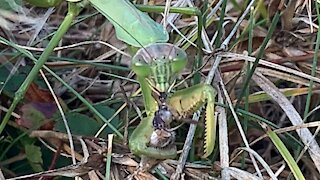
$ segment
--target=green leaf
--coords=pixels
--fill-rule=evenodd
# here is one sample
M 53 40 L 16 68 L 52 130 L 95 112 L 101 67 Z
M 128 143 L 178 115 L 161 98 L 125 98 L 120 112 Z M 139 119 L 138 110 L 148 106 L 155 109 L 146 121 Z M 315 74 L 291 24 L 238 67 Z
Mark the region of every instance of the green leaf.
M 42 157 L 42 155 L 40 147 L 31 144 L 27 144 L 26 146 L 25 144 L 25 152 L 28 160 L 32 168 L 35 172 L 40 172 L 45 170 L 42 167 L 43 162 Z
M 89 117 L 86 115 L 74 112 L 65 113 L 67 121 L 72 134 L 80 135 L 91 136 L 95 135 L 98 130 L 99 130 L 103 123 L 104 122 L 97 121 L 95 120 L 99 118 L 93 118 Z M 107 119 L 110 119 L 115 112 L 115 110 L 107 106 L 101 105 L 96 105 L 98 106 L 94 106 L 101 114 L 103 116 Z M 57 130 L 61 132 L 66 132 L 65 126 L 62 119 L 60 118 L 59 118 L 55 126 L 55 130 Z M 117 127 L 120 123 L 118 116 L 115 116 L 112 121 L 111 124 Z M 112 132 L 114 131 L 107 127 L 103 132 L 102 134 L 103 136 L 108 134 L 109 133 L 114 133 Z
M 97 130 L 98 132 L 99 127 L 100 127 L 99 123 L 95 120 L 83 114 L 72 112 L 65 114 L 68 124 L 72 134 L 79 135 L 90 136 L 94 135 Z M 66 133 L 66 129 L 63 120 L 60 118 L 57 122 L 55 126 L 55 129 L 61 132 L 62 132 Z
M 5 65 L 0 65 L 0 89 L 4 88 L 3 89 L 6 95 L 7 95 L 10 97 L 14 97 L 14 95 L 17 90 L 25 79 L 27 75 L 30 71 L 30 66 L 26 66 L 22 67 L 19 68 L 19 71 L 12 75 L 10 75 L 10 69 L 14 66 L 9 63 L 11 62 L 7 62 L 3 64 Z M 8 81 L 6 80 L 9 78 L 10 78 Z
M 117 34 L 117 38 L 127 43 L 136 47 L 146 46 L 146 45 L 158 42 L 167 42 L 169 38 L 167 31 L 159 24 L 157 23 L 146 14 L 140 11 L 131 3 L 127 0 L 89 0 L 93 6 L 111 22 L 114 26 Z
M 121 122 L 120 121 L 118 116 L 113 117 L 113 118 L 111 117 L 115 114 L 115 110 L 107 106 L 99 104 L 100 105 L 94 105 L 94 109 L 95 107 L 99 113 L 106 119 L 110 121 L 110 118 L 112 118 L 111 121 L 111 124 L 115 127 L 119 126 Z M 110 133 L 113 133 L 113 130 L 108 127 L 106 127 L 106 128 L 102 134 L 103 136 Z M 102 123 L 104 123 L 103 121 Z

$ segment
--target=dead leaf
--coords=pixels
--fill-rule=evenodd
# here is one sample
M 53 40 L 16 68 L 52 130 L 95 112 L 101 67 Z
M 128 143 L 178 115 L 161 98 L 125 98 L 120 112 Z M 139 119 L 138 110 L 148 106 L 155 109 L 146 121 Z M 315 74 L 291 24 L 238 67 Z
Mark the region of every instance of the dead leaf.
M 25 95 L 25 98 L 30 101 L 33 102 L 53 102 L 54 100 L 51 94 L 48 90 L 42 89 L 40 89 L 38 85 L 34 83 L 32 83 L 29 87 Z
M 51 119 L 57 111 L 57 109 L 56 105 L 52 103 L 47 103 L 34 102 L 23 105 L 20 109 L 22 113 L 21 118 L 17 119 L 16 118 L 16 123 L 21 126 L 26 128 L 47 129 L 45 130 L 53 129 L 54 122 Z

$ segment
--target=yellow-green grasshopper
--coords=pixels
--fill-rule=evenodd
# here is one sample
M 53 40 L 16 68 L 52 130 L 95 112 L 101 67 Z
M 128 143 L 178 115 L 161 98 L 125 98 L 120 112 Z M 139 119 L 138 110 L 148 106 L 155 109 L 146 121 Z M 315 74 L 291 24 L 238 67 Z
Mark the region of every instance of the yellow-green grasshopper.
M 166 43 L 156 43 L 140 49 L 132 59 L 132 69 L 136 74 L 142 90 L 147 117 L 143 118 L 138 126 L 133 132 L 129 140 L 129 147 L 132 153 L 141 156 L 145 156 L 160 159 L 174 158 L 177 153 L 176 146 L 171 144 L 164 147 L 158 147 L 150 144 L 153 133 L 158 129 L 153 125 L 156 112 L 159 110 L 159 104 L 152 94 L 155 91 L 159 93 L 166 93 L 168 96 L 165 102 L 175 119 L 182 118 L 194 113 L 197 110 L 205 104 L 205 122 L 206 126 L 205 137 L 204 153 L 203 157 L 207 157 L 213 152 L 216 133 L 216 124 L 214 116 L 214 103 L 216 92 L 212 86 L 204 84 L 198 84 L 188 88 L 182 89 L 174 92 L 170 90 L 175 81 L 177 74 L 185 68 L 187 61 L 187 55 L 184 50 L 172 44 Z

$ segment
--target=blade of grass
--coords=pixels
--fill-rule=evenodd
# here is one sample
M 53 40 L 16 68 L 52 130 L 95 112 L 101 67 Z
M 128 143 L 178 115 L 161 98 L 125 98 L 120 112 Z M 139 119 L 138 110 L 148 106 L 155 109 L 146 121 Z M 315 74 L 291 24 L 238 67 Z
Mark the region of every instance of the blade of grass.
M 254 12 L 254 7 L 251 7 L 250 12 L 249 24 L 248 31 L 248 55 L 250 56 L 252 52 L 253 31 L 254 23 L 254 17 L 253 10 Z M 249 111 L 249 99 L 250 89 L 248 85 L 245 90 L 245 110 L 248 111 Z M 247 134 L 248 126 L 248 119 L 247 115 L 244 119 L 243 123 L 243 127 L 245 134 Z M 247 77 L 249 74 L 247 73 L 251 70 L 250 69 L 252 63 L 247 61 L 246 73 Z M 241 168 L 244 168 L 245 162 L 245 155 L 244 153 L 241 159 Z
M 307 74 L 297 70 L 271 62 L 266 60 L 260 59 L 258 64 L 268 67 L 268 69 L 271 69 L 280 70 L 279 72 L 283 71 L 284 72 L 288 74 L 292 74 L 301 78 L 309 80 L 311 79 L 319 84 L 320 84 L 320 79 Z M 221 58 L 223 57 L 230 58 L 237 58 L 240 60 L 244 60 L 254 62 L 256 58 L 249 56 L 241 54 L 227 52 L 222 54 L 220 55 L 217 56 Z
M 288 118 L 294 126 L 295 125 L 299 125 L 303 123 L 301 116 L 299 114 L 288 99 L 284 96 L 272 82 L 261 74 L 259 73 L 255 73 L 253 77 L 253 79 L 258 86 L 271 96 L 273 100 L 277 103 L 286 114 Z M 313 161 L 319 173 L 320 171 L 320 149 L 319 145 L 308 128 L 303 128 L 301 129 L 297 129 L 296 131 L 302 141 L 307 148 L 311 158 Z
M 241 100 L 245 93 L 245 91 L 255 71 L 255 70 L 259 64 L 259 60 L 260 60 L 263 54 L 269 40 L 270 40 L 273 33 L 276 27 L 277 23 L 279 20 L 280 15 L 279 11 L 277 11 L 272 20 L 271 25 L 268 31 L 267 35 L 264 39 L 261 45 L 254 63 L 251 69 L 246 77 L 245 81 L 241 90 L 240 96 L 238 97 L 239 101 L 237 101 L 235 108 L 236 109 L 239 105 L 240 100 Z
M 244 170 L 242 170 L 238 168 L 233 167 L 230 167 L 226 168 L 226 169 L 230 175 L 232 177 L 236 179 L 245 179 L 256 180 L 260 180 L 260 178 L 255 175 L 248 172 Z
M 308 93 L 308 89 L 307 87 L 305 88 L 295 88 L 283 89 L 279 89 L 283 94 L 284 96 L 289 97 L 303 95 Z M 257 93 L 251 94 L 248 99 L 249 103 L 254 103 L 258 102 L 267 101 L 272 99 L 267 93 L 263 92 L 259 92 Z M 312 92 L 317 91 L 320 89 L 318 88 L 314 88 L 313 87 Z
M 239 148 L 246 151 L 254 156 L 260 163 L 266 171 L 270 177 L 271 179 L 276 180 L 277 180 L 276 176 L 275 175 L 271 169 L 270 167 L 258 153 L 250 148 L 246 147 L 242 148 Z
M 221 167 L 222 169 L 221 174 L 221 178 L 226 180 L 230 180 L 230 175 L 228 170 L 226 169 L 230 167 L 229 163 L 230 161 L 229 152 L 228 135 L 227 116 L 227 110 L 222 107 L 216 106 L 216 113 L 215 117 L 217 117 L 219 133 L 219 141 L 220 157 Z M 219 86 L 216 87 L 217 90 L 218 102 L 224 104 L 224 100 L 222 94 L 222 92 Z
M 218 28 L 218 32 L 215 43 L 215 47 L 220 47 L 221 45 L 221 39 L 223 32 L 223 25 L 224 21 L 225 13 L 227 2 L 227 0 L 224 0 L 222 4 L 221 11 L 217 27 Z
M 318 29 L 316 43 L 314 53 L 313 61 L 312 65 L 311 76 L 315 76 L 316 72 L 318 58 L 317 56 L 319 51 L 320 41 L 320 32 Z M 304 117 L 306 117 L 309 111 L 311 98 L 312 94 L 312 87 L 313 89 L 314 81 L 312 80 L 310 80 L 308 93 L 306 101 L 305 109 L 304 113 Z M 320 18 L 319 7 L 319 3 L 317 2 L 315 2 L 316 6 L 316 8 L 318 24 L 320 24 Z
M 108 143 L 107 156 L 106 167 L 105 172 L 106 170 L 105 176 L 105 180 L 110 180 L 111 176 L 110 170 L 111 168 L 111 164 L 112 152 L 112 148 L 113 134 L 109 134 L 108 137 Z
M 305 179 L 299 167 L 290 153 L 284 144 L 275 132 L 273 132 L 270 128 L 266 126 L 267 127 L 262 126 L 267 129 L 267 134 L 272 141 L 274 145 L 275 145 L 277 149 L 280 153 L 281 155 L 287 163 L 295 178 L 296 179 L 303 180 Z

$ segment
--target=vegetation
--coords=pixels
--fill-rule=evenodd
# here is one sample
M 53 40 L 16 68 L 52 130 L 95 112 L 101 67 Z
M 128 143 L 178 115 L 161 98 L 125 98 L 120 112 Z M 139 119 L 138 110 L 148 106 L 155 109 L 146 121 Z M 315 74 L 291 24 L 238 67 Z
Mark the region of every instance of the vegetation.
M 212 179 L 216 178 L 227 179 L 320 179 L 320 148 L 318 143 L 319 87 L 318 63 L 320 38 L 319 26 L 320 22 L 319 5 L 317 1 L 233 0 L 198 0 L 192 1 L 151 0 L 147 1 L 107 0 L 49 0 L 45 1 L 31 0 L 0 0 L 0 178 L 25 179 L 44 177 L 61 179 L 79 176 L 92 179 Z M 159 42 L 167 42 L 187 52 L 188 60 L 183 71 L 173 75 L 176 79 L 168 96 L 182 98 L 172 104 L 183 106 L 181 99 L 189 97 L 206 108 L 206 100 L 195 96 L 191 91 L 181 96 L 174 93 L 201 83 L 211 85 L 217 93 L 214 105 L 215 114 L 209 125 L 205 121 L 209 115 L 205 108 L 193 109 L 189 116 L 175 119 L 169 126 L 175 130 L 174 144 L 177 148 L 168 157 L 178 156 L 172 159 L 151 156 L 130 152 L 128 140 L 134 130 L 137 137 L 144 124 L 139 122 L 154 116 L 152 100 L 143 100 L 142 95 L 152 98 L 157 90 L 152 82 L 139 79 L 148 68 L 136 70 L 132 60 L 137 50 Z M 215 146 L 205 137 L 206 133 L 214 136 L 213 124 L 217 124 Z M 147 92 L 140 89 L 139 82 L 142 88 L 150 87 Z M 210 149 L 210 153 L 204 153 L 204 147 Z M 135 144 L 140 142 L 135 138 Z

